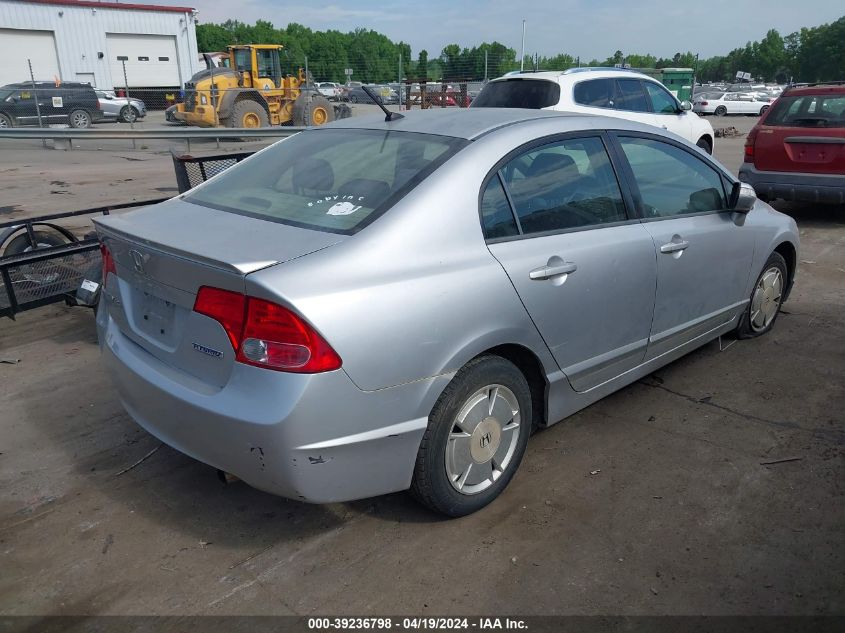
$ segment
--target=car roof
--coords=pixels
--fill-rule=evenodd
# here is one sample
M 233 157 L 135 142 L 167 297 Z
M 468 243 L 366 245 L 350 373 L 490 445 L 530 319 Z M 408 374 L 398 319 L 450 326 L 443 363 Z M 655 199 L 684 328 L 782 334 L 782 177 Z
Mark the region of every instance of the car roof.
M 782 95 L 787 96 L 813 95 L 832 94 L 845 94 L 845 82 L 832 82 L 830 83 L 822 83 L 809 85 L 788 87 L 784 89 Z
M 542 79 L 561 83 L 568 81 L 572 83 L 582 80 L 589 79 L 631 77 L 658 81 L 649 75 L 631 69 L 615 68 L 583 67 L 559 71 L 514 72 L 492 80 L 497 81 L 519 79 Z
M 619 118 L 546 110 L 507 108 L 461 108 L 432 109 L 403 112 L 403 118 L 387 122 L 382 115 L 342 119 L 314 130 L 346 128 L 354 129 L 394 130 L 398 131 L 436 135 L 473 140 L 502 128 L 541 120 L 558 119 L 561 124 L 560 132 L 602 129 L 623 129 L 656 132 L 654 127 Z

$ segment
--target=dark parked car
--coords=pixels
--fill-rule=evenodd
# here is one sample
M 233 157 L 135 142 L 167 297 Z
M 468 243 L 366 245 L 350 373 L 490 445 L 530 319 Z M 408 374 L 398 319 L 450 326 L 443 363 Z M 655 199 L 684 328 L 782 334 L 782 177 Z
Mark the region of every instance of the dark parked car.
M 354 86 L 349 88 L 347 97 L 350 102 L 355 103 L 369 103 L 371 104 L 376 103 L 364 90 L 362 86 Z M 388 101 L 380 94 L 381 90 L 379 86 L 369 85 L 366 87 L 382 100 L 383 103 Z
M 79 83 L 63 83 L 58 86 L 53 82 L 31 82 L 5 85 L 0 90 L 0 128 L 39 125 L 38 113 L 39 107 L 43 126 L 64 123 L 76 128 L 88 128 L 93 123 L 104 119 L 96 94 L 91 85 Z
M 786 89 L 749 133 L 745 146 L 744 162 L 739 172 L 739 179 L 752 185 L 761 199 L 807 200 L 816 202 L 845 203 L 845 82 L 835 83 L 799 86 Z

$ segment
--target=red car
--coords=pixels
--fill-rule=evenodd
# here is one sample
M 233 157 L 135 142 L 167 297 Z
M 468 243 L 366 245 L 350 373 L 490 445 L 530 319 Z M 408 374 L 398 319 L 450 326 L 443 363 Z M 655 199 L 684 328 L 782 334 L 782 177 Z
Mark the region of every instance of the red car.
M 745 145 L 744 162 L 739 172 L 739 179 L 753 186 L 759 198 L 766 200 L 779 199 L 837 203 L 845 203 L 845 81 L 788 87 L 760 119 L 748 135 Z

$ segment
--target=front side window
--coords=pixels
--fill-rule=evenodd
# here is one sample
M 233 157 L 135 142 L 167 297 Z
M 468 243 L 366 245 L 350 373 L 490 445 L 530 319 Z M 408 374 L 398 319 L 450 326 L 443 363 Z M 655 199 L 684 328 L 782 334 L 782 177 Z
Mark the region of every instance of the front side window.
M 620 143 L 633 173 L 635 182 L 640 193 L 645 218 L 659 218 L 713 211 L 727 210 L 727 202 L 720 174 L 697 157 L 671 144 L 644 138 L 620 137 Z
M 669 114 L 676 114 L 678 110 L 678 106 L 676 101 L 672 95 L 663 87 L 651 81 L 644 81 L 643 83 L 648 93 L 652 103 L 652 109 L 654 113 Z
M 235 52 L 235 57 L 236 69 L 239 71 L 249 71 L 251 68 L 251 50 L 247 49 L 237 49 Z
M 595 79 L 576 83 L 573 89 L 573 100 L 578 104 L 590 107 L 602 107 L 604 108 L 613 107 L 613 102 L 614 80 L 610 79 Z
M 184 197 L 185 201 L 224 211 L 315 230 L 347 234 L 355 233 L 383 213 L 431 172 L 465 145 L 466 141 L 449 137 L 394 131 L 351 129 L 325 129 L 302 132 L 275 144 L 263 152 L 260 160 L 252 160 L 232 167 Z
M 617 94 L 614 100 L 614 109 L 638 112 L 649 112 L 649 105 L 640 80 L 630 79 L 617 80 Z
M 563 230 L 622 221 L 627 219 L 618 183 L 601 139 L 596 136 L 555 142 L 529 151 L 513 159 L 501 169 L 500 174 L 508 190 L 523 233 L 529 234 Z

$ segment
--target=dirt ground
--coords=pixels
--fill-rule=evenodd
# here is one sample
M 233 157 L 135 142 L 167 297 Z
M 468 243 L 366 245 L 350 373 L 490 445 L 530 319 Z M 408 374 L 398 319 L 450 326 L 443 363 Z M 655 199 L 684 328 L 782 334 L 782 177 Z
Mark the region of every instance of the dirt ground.
M 845 208 L 780 205 L 795 216 L 801 229 L 800 277 L 771 335 L 720 349 L 714 342 L 532 438 L 521 469 L 502 497 L 479 514 L 447 521 L 422 509 L 405 494 L 330 506 L 310 506 L 261 493 L 242 484 L 222 486 L 212 469 L 165 446 L 136 426 L 122 409 L 100 363 L 91 312 L 80 308 L 46 307 L 0 322 L 0 359 L 21 360 L 0 367 L 0 614 L 398 614 L 807 614 L 845 613 L 845 524 L 843 454 L 845 430 Z M 0 183 L 5 205 L 35 203 L 40 211 L 60 210 L 71 199 L 76 209 L 129 195 L 155 197 L 174 184 L 167 155 L 128 152 L 126 161 L 97 150 L 66 153 L 32 147 L 0 152 Z M 717 156 L 734 171 L 740 164 L 743 138 L 717 140 Z M 67 183 L 68 194 L 41 195 L 53 180 Z M 729 119 L 747 132 L 753 119 Z

